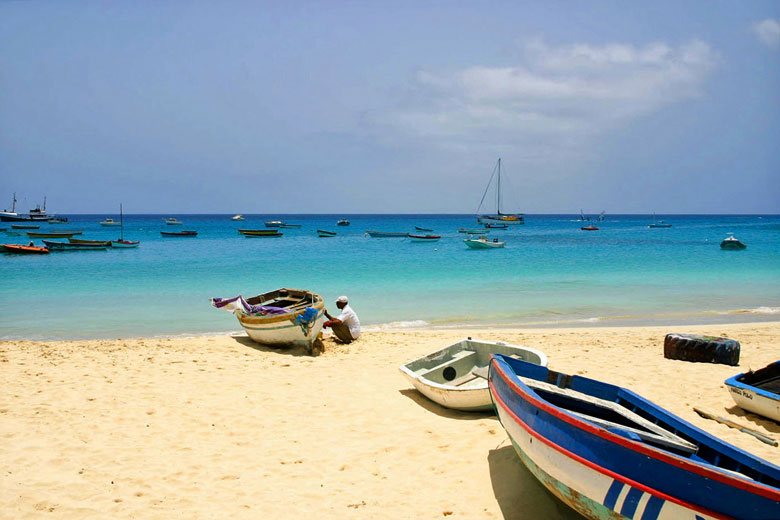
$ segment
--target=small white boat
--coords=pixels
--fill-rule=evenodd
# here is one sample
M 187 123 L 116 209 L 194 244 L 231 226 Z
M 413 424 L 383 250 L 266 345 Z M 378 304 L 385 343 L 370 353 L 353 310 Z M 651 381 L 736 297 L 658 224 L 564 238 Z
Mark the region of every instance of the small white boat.
M 168 225 L 182 225 L 182 222 L 178 220 L 175 218 L 172 217 L 167 219 L 166 218 L 165 223 Z
M 114 221 L 114 220 L 110 218 L 106 218 L 105 220 L 100 222 L 100 225 L 105 227 L 120 226 L 121 224 L 120 222 Z
M 470 238 L 464 239 L 464 243 L 469 247 L 475 249 L 503 248 L 506 243 L 497 239 L 489 240 L 485 237 L 480 237 L 478 238 Z
M 493 409 L 486 378 L 475 374 L 474 370 L 486 369 L 490 362 L 491 355 L 497 353 L 502 354 L 543 366 L 547 365 L 547 356 L 536 349 L 508 344 L 503 342 L 488 342 L 467 338 L 442 349 L 398 367 L 417 390 L 431 400 L 445 407 L 465 411 L 483 411 Z
M 231 218 L 231 220 L 236 221 L 244 221 L 245 219 L 244 215 L 238 214 Z
M 740 374 L 728 379 L 725 383 L 733 399 L 737 405 L 745 410 L 764 416 L 780 423 L 780 360 L 759 370 Z
M 210 302 L 216 307 L 234 313 L 250 338 L 255 342 L 274 347 L 289 347 L 298 344 L 306 344 L 310 352 L 322 328 L 324 321 L 324 301 L 320 295 L 310 291 L 294 289 L 283 288 L 246 299 L 240 296 L 228 299 L 214 298 Z

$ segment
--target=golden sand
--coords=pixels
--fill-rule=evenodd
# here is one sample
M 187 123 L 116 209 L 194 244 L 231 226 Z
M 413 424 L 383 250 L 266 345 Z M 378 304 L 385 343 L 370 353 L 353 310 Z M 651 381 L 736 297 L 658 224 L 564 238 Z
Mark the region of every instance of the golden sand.
M 630 388 L 706 431 L 780 466 L 780 450 L 741 432 L 697 416 L 693 406 L 727 417 L 780 440 L 780 425 L 736 408 L 722 382 L 738 372 L 760 368 L 780 358 L 780 322 L 713 326 L 562 329 L 444 330 L 365 332 L 358 342 L 345 347 L 326 340 L 326 353 L 314 359 L 297 350 L 277 351 L 257 346 L 245 338 L 223 337 L 46 342 L 12 341 L 0 343 L 0 518 L 395 518 L 580 518 L 538 484 L 517 458 L 500 423 L 491 415 L 454 412 L 429 402 L 410 387 L 396 367 L 467 336 L 529 346 L 547 352 L 552 369 L 592 377 Z M 663 337 L 670 332 L 708 333 L 738 339 L 742 347 L 740 367 L 669 360 L 663 357 Z

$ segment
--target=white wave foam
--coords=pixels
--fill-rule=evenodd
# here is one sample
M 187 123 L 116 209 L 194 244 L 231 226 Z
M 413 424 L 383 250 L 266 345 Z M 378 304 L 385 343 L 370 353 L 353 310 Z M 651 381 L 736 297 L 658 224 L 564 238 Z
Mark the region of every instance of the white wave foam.
M 602 318 L 598 317 L 590 317 L 592 318 L 588 318 L 575 320 L 573 320 L 577 322 L 592 323 L 600 322 Z
M 747 309 L 746 312 L 757 314 L 780 314 L 780 307 L 773 307 L 762 306 L 752 309 Z
M 429 322 L 422 320 L 412 320 L 408 321 L 399 321 L 375 325 L 367 327 L 363 327 L 363 330 L 370 331 L 377 331 L 393 329 L 404 329 L 421 328 L 429 326 Z

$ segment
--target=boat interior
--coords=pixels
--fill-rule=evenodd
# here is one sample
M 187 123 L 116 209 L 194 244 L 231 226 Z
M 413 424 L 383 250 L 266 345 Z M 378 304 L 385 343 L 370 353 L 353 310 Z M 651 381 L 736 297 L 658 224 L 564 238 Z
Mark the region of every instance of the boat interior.
M 736 379 L 740 382 L 768 392 L 780 394 L 780 361 L 771 364 L 763 368 L 756 371 L 751 371 Z
M 294 311 L 313 305 L 323 299 L 317 294 L 301 290 L 287 289 L 284 288 L 266 293 L 245 300 L 252 305 L 259 305 L 289 309 Z

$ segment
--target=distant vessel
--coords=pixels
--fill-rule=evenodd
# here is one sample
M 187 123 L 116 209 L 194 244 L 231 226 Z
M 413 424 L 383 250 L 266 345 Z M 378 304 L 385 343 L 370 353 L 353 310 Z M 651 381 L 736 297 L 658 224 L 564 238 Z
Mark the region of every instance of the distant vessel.
M 406 237 L 410 234 L 403 232 L 390 232 L 376 231 L 368 230 L 366 233 L 373 238 L 399 238 Z
M 747 245 L 739 240 L 733 236 L 733 233 L 728 233 L 728 235 L 720 244 L 720 248 L 726 250 L 741 250 L 746 249 Z
M 192 231 L 170 232 L 166 232 L 162 231 L 161 234 L 164 237 L 194 237 L 198 235 L 197 231 Z
M 134 241 L 124 240 L 123 233 L 123 213 L 122 204 L 120 204 L 120 236 L 119 240 L 111 241 L 110 246 L 117 248 L 134 248 L 139 246 L 140 242 L 138 241 Z
M 113 220 L 112 218 L 106 218 L 105 220 L 100 222 L 100 226 L 111 227 L 115 226 L 117 227 L 121 226 L 121 223 Z
M 339 219 L 337 223 L 338 226 L 348 226 L 350 225 L 350 221 L 346 219 Z
M 270 235 L 281 234 L 277 229 L 238 229 L 239 233 L 246 236 L 249 235 Z
M 653 215 L 653 223 L 649 224 L 647 228 L 668 228 L 672 227 L 672 224 L 665 223 L 665 221 L 664 220 L 656 221 L 656 216 L 654 212 Z
M 166 218 L 165 223 L 168 225 L 180 225 L 183 223 L 175 218 L 172 217 L 167 219 Z
M 44 206 L 42 210 L 39 204 L 35 209 L 30 210 L 27 215 L 16 212 L 16 207 L 17 200 L 14 192 L 13 199 L 12 208 L 10 211 L 6 209 L 0 213 L 0 221 L 14 222 L 35 221 L 47 221 L 55 216 L 53 215 L 47 215 L 46 210 L 46 199 L 44 196 Z
M 434 242 L 440 240 L 441 236 L 437 235 L 417 235 L 409 234 L 408 236 L 412 242 Z
M 64 231 L 60 232 L 27 232 L 27 236 L 31 238 L 69 238 L 73 236 L 82 234 L 82 231 Z
M 507 229 L 508 225 L 505 223 L 493 223 L 489 222 L 484 224 L 485 228 L 490 229 Z
M 100 250 L 104 250 L 108 247 L 104 243 L 102 244 L 92 243 L 87 243 L 53 242 L 54 241 L 43 240 L 44 243 L 50 251 L 77 251 Z
M 591 225 L 581 227 L 581 230 L 592 231 L 599 230 L 599 227 L 596 226 L 592 224 L 589 224 Z
M 337 233 L 335 232 L 324 230 L 319 229 L 318 228 L 317 233 L 319 237 L 333 237 L 337 236 Z
M 417 226 L 415 226 L 415 229 L 418 231 L 429 232 L 433 232 L 433 229 L 425 228 Z
M 475 234 L 485 234 L 489 233 L 489 229 L 467 228 L 458 228 L 458 232 L 460 233 Z
M 524 215 L 519 213 L 513 214 L 503 213 L 501 210 L 502 197 L 501 190 L 501 160 L 499 157 L 497 164 L 497 175 L 495 169 L 491 176 L 477 211 L 478 214 L 481 208 L 491 184 L 494 176 L 497 177 L 496 190 L 496 214 L 484 214 L 478 215 L 477 219 L 478 223 L 484 224 L 494 222 L 501 222 L 519 225 L 524 224 Z
M 506 242 L 500 241 L 495 237 L 492 241 L 483 236 L 477 238 L 470 238 L 464 239 L 464 243 L 469 247 L 475 249 L 503 248 Z
M 242 221 L 246 220 L 244 216 L 240 214 L 237 214 L 231 218 L 231 220 L 236 221 Z

